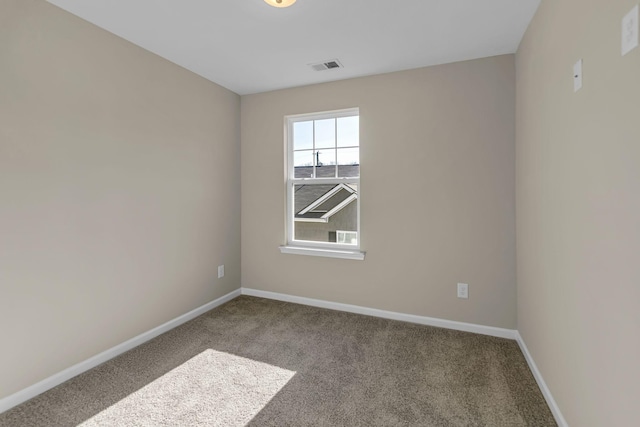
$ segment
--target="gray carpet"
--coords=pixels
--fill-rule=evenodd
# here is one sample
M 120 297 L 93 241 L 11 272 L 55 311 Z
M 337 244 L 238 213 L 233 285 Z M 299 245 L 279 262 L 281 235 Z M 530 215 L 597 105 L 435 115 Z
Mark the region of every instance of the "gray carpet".
M 556 426 L 555 422 L 515 341 L 250 297 L 242 296 L 0 415 L 0 426 L 307 426 Z

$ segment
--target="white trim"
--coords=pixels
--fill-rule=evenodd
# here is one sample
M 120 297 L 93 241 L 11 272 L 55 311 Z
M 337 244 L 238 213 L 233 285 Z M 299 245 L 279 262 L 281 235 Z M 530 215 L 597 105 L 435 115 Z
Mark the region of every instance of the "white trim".
M 542 393 L 559 427 L 568 427 L 568 424 L 564 418 L 558 406 L 535 363 L 519 331 L 516 331 L 516 340 Z M 243 288 L 242 293 L 245 293 Z
M 322 112 L 291 115 L 285 116 L 293 122 L 307 121 L 312 120 L 319 120 L 335 118 L 353 117 L 359 115 L 359 108 L 357 107 L 344 109 L 336 110 Z
M 313 247 L 325 247 L 322 245 L 295 239 L 295 216 L 293 199 L 295 185 L 314 184 L 354 184 L 358 186 L 357 192 L 361 192 L 360 177 L 308 178 L 295 178 L 293 137 L 293 125 L 297 122 L 311 120 L 335 119 L 343 117 L 354 117 L 360 114 L 359 107 L 348 109 L 305 114 L 289 115 L 284 117 L 284 128 L 285 160 L 286 168 L 285 172 L 286 192 L 285 238 L 286 246 L 281 247 L 281 252 L 340 258 L 346 257 L 338 255 L 327 255 L 329 251 L 338 252 L 345 250 L 345 248 L 335 247 L 336 244 L 325 242 L 329 247 L 326 252 L 316 251 Z M 361 197 L 357 197 L 357 231 L 359 237 L 361 232 L 360 222 L 361 218 Z M 304 244 L 311 248 L 306 252 L 282 250 L 291 246 L 299 247 Z M 364 253 L 358 253 L 357 257 L 348 257 L 352 259 L 364 259 Z M 315 125 L 314 127 L 314 141 L 312 150 L 316 150 L 315 143 Z M 360 238 L 355 249 L 359 249 Z M 353 245 L 349 245 L 348 251 L 353 249 Z M 337 141 L 334 149 L 338 150 Z M 314 177 L 316 166 L 314 163 Z M 361 149 L 359 142 L 357 148 Z M 335 165 L 337 171 L 339 165 Z
M 246 295 L 359 314 L 382 318 L 451 329 L 516 340 L 551 411 L 559 427 L 569 427 L 531 355 L 519 331 L 475 324 L 401 313 L 315 299 L 284 294 L 242 287 L 206 304 L 94 356 L 0 400 L 0 414 L 48 390 L 162 334 L 192 319 L 241 295 Z M 309 249 L 295 248 L 288 248 L 309 251 Z
M 294 221 L 296 222 L 300 222 L 319 223 L 328 223 L 328 219 L 324 218 L 295 218 Z
M 516 340 L 543 395 L 559 427 L 569 427 L 530 353 L 518 330 L 514 330 L 467 323 L 382 310 L 347 304 L 333 302 L 278 293 L 241 287 L 242 295 L 246 295 L 335 310 L 418 324 L 445 328 Z
M 444 328 L 486 335 L 515 340 L 518 332 L 514 330 L 494 327 L 428 317 L 401 313 L 353 305 L 295 296 L 284 294 L 242 287 L 242 295 L 246 295 L 312 306 L 388 319 Z
M 101 353 L 83 361 L 30 386 L 4 398 L 0 399 L 0 413 L 4 412 L 52 388 L 109 360 L 154 338 L 192 319 L 241 295 L 241 289 L 237 289 L 219 298 L 165 323 L 113 347 Z
M 359 177 L 348 177 L 326 178 L 293 178 L 290 180 L 292 184 L 299 185 L 317 184 L 320 185 L 327 185 L 331 184 L 335 185 L 342 184 L 346 185 L 353 184 L 358 184 Z M 356 190 L 351 189 L 355 192 Z
M 363 261 L 366 253 L 356 250 L 327 248 L 291 246 L 280 246 L 279 248 L 281 253 L 286 254 L 304 255 L 334 258 L 357 260 Z M 354 245 L 349 245 L 353 247 Z
M 312 250 L 317 249 L 329 251 L 335 251 L 340 252 L 345 251 L 349 252 L 360 251 L 360 248 L 355 245 L 344 244 L 340 244 L 332 242 L 328 242 L 305 240 L 296 240 L 280 247 L 289 248 L 299 248 Z

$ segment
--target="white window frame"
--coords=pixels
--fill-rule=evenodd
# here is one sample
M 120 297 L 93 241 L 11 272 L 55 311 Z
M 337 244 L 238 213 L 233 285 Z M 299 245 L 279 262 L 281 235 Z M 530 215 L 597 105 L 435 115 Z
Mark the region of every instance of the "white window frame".
M 298 122 L 355 116 L 359 116 L 359 108 L 348 109 L 309 114 L 291 115 L 285 117 L 285 140 L 287 169 L 286 174 L 286 245 L 279 247 L 282 253 L 307 255 L 339 258 L 363 260 L 365 253 L 360 251 L 361 237 L 360 219 L 361 205 L 361 192 L 360 177 L 324 178 L 295 178 L 294 169 L 293 125 Z M 354 184 L 358 187 L 356 200 L 357 206 L 357 245 L 297 240 L 294 239 L 295 221 L 295 209 L 293 201 L 295 185 L 306 184 Z M 335 169 L 338 170 L 338 164 Z

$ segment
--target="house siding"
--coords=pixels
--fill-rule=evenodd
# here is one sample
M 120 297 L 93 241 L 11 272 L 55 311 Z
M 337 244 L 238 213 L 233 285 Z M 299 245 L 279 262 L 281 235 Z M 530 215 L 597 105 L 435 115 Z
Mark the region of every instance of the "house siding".
M 295 222 L 295 236 L 296 240 L 302 240 L 328 242 L 329 232 L 338 230 L 345 231 L 357 231 L 357 201 L 353 201 L 348 205 L 330 218 L 327 223 L 299 222 Z

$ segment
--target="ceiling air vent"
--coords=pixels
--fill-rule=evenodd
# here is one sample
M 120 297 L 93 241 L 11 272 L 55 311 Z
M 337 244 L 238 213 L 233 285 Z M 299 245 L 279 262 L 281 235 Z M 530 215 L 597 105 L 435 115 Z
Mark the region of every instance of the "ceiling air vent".
M 334 69 L 343 68 L 342 64 L 337 60 L 330 60 L 322 62 L 318 63 L 310 64 L 308 65 L 315 71 L 321 71 Z

